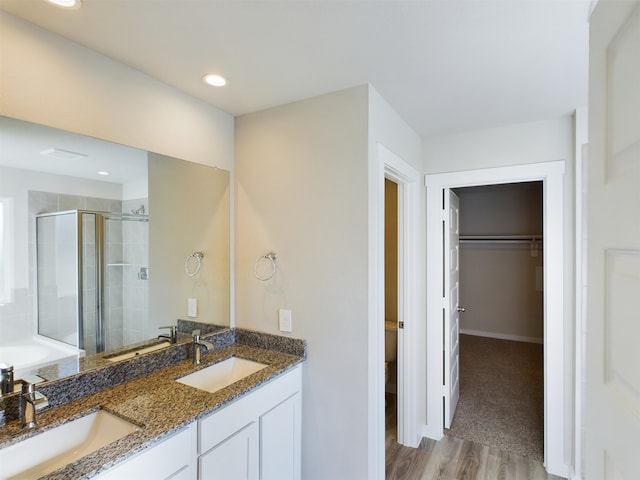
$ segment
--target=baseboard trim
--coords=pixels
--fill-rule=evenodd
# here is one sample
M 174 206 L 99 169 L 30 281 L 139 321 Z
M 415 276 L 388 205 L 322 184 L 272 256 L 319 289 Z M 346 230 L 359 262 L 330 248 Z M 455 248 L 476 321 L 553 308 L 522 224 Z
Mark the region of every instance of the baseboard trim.
M 465 334 L 469 335 L 507 340 L 529 343 L 543 344 L 543 338 L 529 337 L 516 335 L 504 334 L 492 332 L 486 332 L 473 330 L 461 329 L 459 334 Z

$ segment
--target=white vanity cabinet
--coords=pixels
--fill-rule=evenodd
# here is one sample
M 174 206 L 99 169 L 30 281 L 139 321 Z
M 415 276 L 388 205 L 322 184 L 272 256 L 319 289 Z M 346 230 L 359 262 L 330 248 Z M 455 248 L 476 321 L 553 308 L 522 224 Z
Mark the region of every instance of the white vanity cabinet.
M 299 366 L 291 371 L 245 396 L 228 406 L 198 422 L 198 480 L 299 480 L 301 476 L 301 367 Z
M 150 480 L 193 480 L 196 476 L 196 469 L 194 453 L 197 441 L 197 425 L 193 423 L 155 446 L 137 455 L 120 465 L 116 466 L 97 477 L 101 480 L 141 479 Z
M 143 479 L 148 480 L 254 480 L 301 480 L 301 365 L 292 370 L 260 387 L 207 417 L 191 424 L 167 439 L 98 476 L 100 480 Z

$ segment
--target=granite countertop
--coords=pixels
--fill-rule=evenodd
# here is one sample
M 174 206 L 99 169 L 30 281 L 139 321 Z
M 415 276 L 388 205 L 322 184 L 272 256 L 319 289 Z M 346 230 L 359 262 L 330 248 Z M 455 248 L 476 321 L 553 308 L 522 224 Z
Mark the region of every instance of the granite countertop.
M 19 421 L 13 421 L 0 429 L 0 449 L 21 441 L 46 430 L 100 409 L 113 413 L 139 426 L 138 430 L 61 469 L 57 470 L 42 478 L 49 480 L 58 479 L 81 479 L 90 478 L 118 464 L 163 440 L 185 426 L 208 415 L 294 367 L 303 361 L 304 357 L 237 343 L 202 355 L 202 364 L 197 366 L 188 359 L 138 378 L 38 413 L 38 428 L 26 431 L 20 429 Z M 239 381 L 214 393 L 209 393 L 174 381 L 175 379 L 223 360 L 234 356 L 267 364 L 267 367 Z

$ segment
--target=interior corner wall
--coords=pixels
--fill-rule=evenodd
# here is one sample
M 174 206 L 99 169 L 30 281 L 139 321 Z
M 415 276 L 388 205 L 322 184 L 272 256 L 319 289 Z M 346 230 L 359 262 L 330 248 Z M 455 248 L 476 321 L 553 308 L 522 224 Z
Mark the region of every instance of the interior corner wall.
M 235 196 L 236 214 L 236 326 L 281 334 L 278 330 L 278 308 L 291 309 L 293 324 L 291 336 L 308 340 L 309 355 L 303 367 L 303 430 L 302 435 L 303 479 L 367 478 L 368 445 L 367 384 L 368 205 L 367 86 L 361 86 L 236 118 Z M 277 271 L 271 280 L 259 281 L 253 272 L 256 260 L 271 250 L 277 254 Z
M 6 13 L 0 13 L 0 114 L 102 139 L 174 157 L 231 170 L 233 165 L 234 121 L 233 117 L 140 72 L 96 52 Z

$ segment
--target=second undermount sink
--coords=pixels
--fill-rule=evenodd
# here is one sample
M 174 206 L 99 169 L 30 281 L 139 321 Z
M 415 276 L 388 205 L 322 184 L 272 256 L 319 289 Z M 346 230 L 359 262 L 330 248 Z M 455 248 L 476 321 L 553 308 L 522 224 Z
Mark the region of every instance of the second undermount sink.
M 137 426 L 119 417 L 104 410 L 99 410 L 39 434 L 0 450 L 0 480 L 38 478 L 65 466 L 137 430 Z
M 212 393 L 217 391 L 268 366 L 265 364 L 244 359 L 233 356 L 227 359 L 180 378 L 175 381 Z

